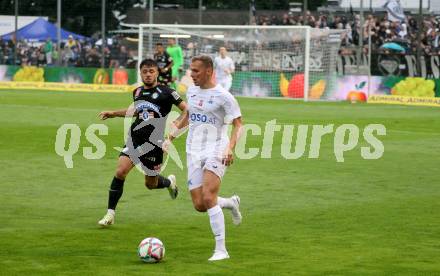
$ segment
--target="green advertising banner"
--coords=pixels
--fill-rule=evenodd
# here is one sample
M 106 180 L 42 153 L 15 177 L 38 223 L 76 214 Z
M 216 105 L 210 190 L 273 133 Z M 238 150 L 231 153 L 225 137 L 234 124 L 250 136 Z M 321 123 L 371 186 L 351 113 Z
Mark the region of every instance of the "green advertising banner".
M 411 77 L 397 77 L 391 76 L 387 77 L 377 76 L 372 77 L 351 75 L 339 76 L 335 74 L 325 74 L 321 72 L 311 72 L 309 78 L 309 89 L 308 100 L 329 100 L 333 101 L 346 100 L 365 101 L 370 95 L 387 95 L 417 97 L 440 97 L 440 79 L 430 79 Z M 110 69 L 63 67 L 24 67 L 0 65 L 0 81 L 13 82 L 41 82 L 71 84 L 118 85 L 126 86 L 136 84 L 137 80 L 137 71 L 133 69 Z M 256 97 L 269 97 L 304 98 L 304 73 L 238 71 L 233 74 L 233 82 L 230 90 L 232 94 L 237 95 Z M 178 92 L 184 94 L 189 86 L 193 85 L 190 70 L 187 70 L 176 86 Z
M 90 68 L 64 67 L 39 67 L 27 66 L 25 67 L 0 65 L 0 81 L 23 81 L 50 82 L 73 83 L 98 84 L 130 85 L 137 82 L 137 71 L 134 69 L 115 68 L 110 69 Z

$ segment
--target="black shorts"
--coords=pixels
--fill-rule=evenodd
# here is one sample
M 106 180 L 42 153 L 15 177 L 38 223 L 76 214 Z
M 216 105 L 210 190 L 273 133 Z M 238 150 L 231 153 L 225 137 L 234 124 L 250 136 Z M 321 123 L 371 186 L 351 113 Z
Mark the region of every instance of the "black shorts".
M 123 149 L 118 156 L 125 156 L 129 157 L 132 162 L 136 165 L 143 164 L 142 170 L 143 169 L 145 175 L 152 176 L 156 176 L 159 174 L 162 162 L 163 162 L 163 151 L 160 147 L 154 146 L 154 148 L 146 153 L 138 157 L 129 153 L 135 151 L 139 152 L 137 146 L 134 146 L 135 149 L 129 149 L 125 144 Z M 135 155 L 140 155 L 139 153 Z

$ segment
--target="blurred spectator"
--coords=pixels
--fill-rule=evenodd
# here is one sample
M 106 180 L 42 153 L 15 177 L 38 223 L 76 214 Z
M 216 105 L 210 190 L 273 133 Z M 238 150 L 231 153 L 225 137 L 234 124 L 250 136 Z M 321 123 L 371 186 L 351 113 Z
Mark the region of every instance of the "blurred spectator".
M 118 46 L 115 42 L 110 49 L 110 62 L 109 67 L 112 68 L 118 68 L 119 66 L 119 55 L 118 50 L 119 52 Z
M 106 47 L 104 49 L 104 66 L 105 68 L 109 68 L 110 64 L 110 60 L 111 54 L 110 48 L 107 44 Z M 101 55 L 102 57 L 102 52 Z M 101 60 L 100 61 L 101 63 Z
M 53 50 L 52 54 L 53 64 L 58 64 L 59 57 L 59 53 L 57 47 L 57 45 L 53 45 Z
M 66 45 L 67 47 L 71 49 L 76 46 L 76 41 L 74 40 L 72 35 L 69 35 L 68 38 Z
M 52 60 L 53 46 L 52 42 L 50 38 L 48 38 L 45 43 L 44 46 L 44 51 L 46 60 L 46 64 L 48 65 L 52 65 Z
M 120 46 L 119 51 L 119 58 L 118 56 L 119 67 L 127 67 L 127 62 L 129 58 L 128 55 L 128 53 L 125 46 Z
M 428 46 L 431 54 L 440 54 L 440 36 L 439 29 L 434 29 L 434 28 L 430 30 L 427 40 L 428 40 Z
M 100 67 L 100 58 L 101 58 L 99 54 L 98 53 L 96 48 L 91 48 L 86 56 L 86 66 L 89 67 L 93 67 L 97 68 Z
M 63 66 L 71 66 L 72 62 L 74 58 L 74 54 L 72 48 L 67 45 L 69 44 L 65 44 L 64 47 L 62 54 L 62 60 Z
M 1 37 L 0 38 L 0 64 L 5 64 L 6 60 L 5 59 L 5 44 Z
M 288 14 L 286 12 L 283 16 L 282 20 L 281 21 L 281 25 L 292 25 Z
M 4 60 L 6 65 L 15 65 L 13 64 L 14 58 L 14 53 L 13 48 L 11 48 L 7 43 L 5 46 L 4 54 L 5 52 Z

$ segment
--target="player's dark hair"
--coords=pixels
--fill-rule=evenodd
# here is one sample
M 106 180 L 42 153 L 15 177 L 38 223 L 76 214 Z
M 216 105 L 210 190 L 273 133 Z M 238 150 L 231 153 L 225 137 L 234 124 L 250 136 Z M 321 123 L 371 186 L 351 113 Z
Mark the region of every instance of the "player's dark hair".
M 212 58 L 206 55 L 200 55 L 198 56 L 193 57 L 191 61 L 193 62 L 198 61 L 202 62 L 205 68 L 209 68 L 213 69 L 214 67 L 213 63 Z
M 159 42 L 155 44 L 157 45 L 155 46 L 163 46 L 163 44 Z
M 142 61 L 139 66 L 139 70 L 140 69 L 144 66 L 149 67 L 154 67 L 158 68 L 158 65 L 156 61 L 152 59 L 148 58 L 143 60 Z

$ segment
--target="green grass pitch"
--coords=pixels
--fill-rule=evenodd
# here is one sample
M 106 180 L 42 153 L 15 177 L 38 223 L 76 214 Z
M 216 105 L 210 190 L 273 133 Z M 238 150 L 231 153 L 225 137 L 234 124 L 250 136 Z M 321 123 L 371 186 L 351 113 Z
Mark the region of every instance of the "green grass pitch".
M 388 134 L 379 138 L 386 148 L 383 157 L 377 160 L 363 160 L 359 149 L 366 144 L 362 138 L 355 149 L 345 154 L 345 163 L 337 163 L 333 151 L 333 135 L 324 136 L 319 159 L 310 159 L 305 156 L 296 160 L 286 160 L 280 155 L 281 133 L 275 133 L 272 159 L 237 160 L 227 172 L 221 190 L 222 195 L 240 194 L 242 201 L 243 225 L 233 227 L 229 212 L 225 211 L 227 243 L 231 259 L 214 263 L 207 263 L 214 247 L 207 214 L 194 211 L 186 185 L 186 173 L 171 163 L 165 173 L 176 173 L 181 189 L 180 197 L 173 202 L 165 190 L 147 190 L 143 184 L 143 175 L 134 170 L 127 179 L 123 196 L 117 210 L 116 224 L 109 229 L 100 229 L 96 222 L 105 214 L 108 188 L 114 172 L 118 153 L 112 147 L 123 146 L 123 120 L 119 118 L 101 122 L 97 116 L 99 111 L 126 107 L 130 102 L 129 94 L 71 93 L 31 91 L 0 91 L 0 275 L 288 275 L 393 275 L 440 274 L 440 110 L 435 108 L 340 103 L 309 103 L 279 100 L 239 99 L 245 123 L 253 123 L 264 127 L 265 122 L 276 118 L 278 124 L 336 125 L 351 123 L 362 128 L 371 123 L 384 124 Z M 67 170 L 62 158 L 55 154 L 54 146 L 57 128 L 66 123 L 78 124 L 82 132 L 80 150 L 73 158 L 74 167 Z M 82 155 L 82 147 L 90 145 L 83 134 L 91 123 L 105 123 L 109 129 L 109 135 L 100 137 L 108 148 L 102 160 L 87 160 Z M 137 244 L 148 235 L 162 239 L 166 248 L 165 261 L 153 265 L 141 263 L 136 254 Z M 259 147 L 262 143 L 262 137 L 248 135 L 247 147 Z M 176 144 L 184 158 L 184 139 L 180 138 Z

